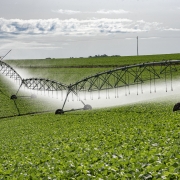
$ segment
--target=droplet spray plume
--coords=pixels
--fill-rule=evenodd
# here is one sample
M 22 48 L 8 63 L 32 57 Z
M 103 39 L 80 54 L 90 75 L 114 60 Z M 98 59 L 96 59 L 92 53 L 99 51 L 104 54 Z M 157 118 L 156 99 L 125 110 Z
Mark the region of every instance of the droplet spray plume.
M 179 91 L 180 87 L 180 81 L 175 80 L 177 81 L 173 81 L 173 89 L 172 86 L 172 82 L 167 80 L 166 84 L 162 82 L 156 84 L 156 87 L 151 87 L 147 84 L 148 85 L 144 85 L 140 88 L 138 90 L 136 85 L 132 86 L 127 89 L 127 87 L 123 87 L 109 90 L 105 90 L 98 92 L 99 91 L 91 92 L 79 92 L 77 96 L 71 92 L 68 96 L 67 99 L 64 109 L 64 110 L 69 109 L 75 109 L 83 107 L 82 100 L 85 104 L 89 104 L 94 108 L 103 108 L 116 106 L 120 106 L 130 104 L 134 104 L 139 102 L 158 101 L 161 99 L 170 99 L 175 96 L 176 96 L 176 101 L 180 100 L 180 95 Z M 30 90 L 24 89 L 24 91 L 31 93 L 37 94 L 38 98 L 42 98 L 48 100 L 48 104 L 55 107 L 56 109 L 61 108 L 64 102 L 66 97 L 67 91 L 53 92 L 47 92 L 34 90 Z

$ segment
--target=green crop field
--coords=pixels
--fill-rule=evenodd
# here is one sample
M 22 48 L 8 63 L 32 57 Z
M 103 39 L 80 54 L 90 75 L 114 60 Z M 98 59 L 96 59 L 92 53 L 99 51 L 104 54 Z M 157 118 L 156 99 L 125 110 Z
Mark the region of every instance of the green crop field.
M 5 62 L 9 64 L 13 67 L 18 71 L 20 69 L 24 71 L 24 72 L 28 72 L 27 76 L 30 77 L 40 77 L 52 79 L 66 84 L 72 83 L 85 77 L 92 75 L 96 73 L 101 72 L 112 69 L 117 67 L 122 66 L 133 64 L 143 63 L 148 62 L 156 62 L 170 60 L 180 60 L 180 54 L 166 54 L 162 55 L 158 55 L 140 56 L 136 56 L 114 57 L 104 57 L 90 58 L 56 59 L 33 60 L 6 60 Z
M 15 66 L 30 67 L 40 66 L 38 67 L 45 66 L 60 66 L 58 67 L 65 66 L 81 66 L 104 65 L 114 65 L 114 66 L 118 65 L 118 66 L 131 64 L 135 64 L 145 62 L 154 62 L 166 60 L 172 60 L 172 59 L 176 60 L 180 60 L 180 54 L 165 54 L 161 55 L 152 55 L 136 56 L 108 57 L 102 57 L 84 58 L 80 58 L 60 59 L 44 59 L 37 61 L 39 60 L 23 60 L 13 61 L 15 60 L 7 61 L 7 62 Z
M 81 111 L 66 113 L 63 115 L 54 115 L 54 107 L 50 107 L 46 108 L 47 101 L 36 99 L 17 99 L 15 102 L 9 98 L 17 89 L 0 74 L 0 161 L 0 179 L 36 179 L 40 179 L 44 180 L 53 179 L 95 179 L 99 180 L 104 179 L 141 179 L 145 180 L 158 179 L 180 179 L 180 116 L 179 112 L 172 112 L 173 104 L 178 101 L 177 97 L 172 96 L 171 100 L 159 100 L 159 102 L 149 102 L 126 105 L 119 107 L 99 109 L 95 109 L 90 111 Z M 27 60 L 16 60 L 6 61 L 18 70 L 22 70 L 36 77 L 50 78 L 68 84 L 89 75 L 112 68 L 107 66 L 90 68 L 87 66 L 110 65 L 122 65 L 154 61 L 159 61 L 173 59 L 180 59 L 180 54 L 174 54 L 172 55 L 162 55 L 131 57 L 84 58 L 75 59 Z M 70 67 L 59 67 L 62 66 L 76 66 L 76 68 Z M 33 114 L 33 113 L 45 112 L 40 114 Z

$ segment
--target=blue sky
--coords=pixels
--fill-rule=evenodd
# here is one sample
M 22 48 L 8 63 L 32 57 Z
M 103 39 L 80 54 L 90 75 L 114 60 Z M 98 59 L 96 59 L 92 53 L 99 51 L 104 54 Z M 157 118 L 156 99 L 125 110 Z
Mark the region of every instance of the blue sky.
M 12 59 L 18 59 L 43 58 L 50 57 L 54 58 L 75 57 L 86 57 L 101 54 L 126 56 L 131 55 L 136 55 L 136 37 L 139 36 L 139 55 L 149 54 L 176 53 L 180 53 L 180 25 L 179 21 L 180 13 L 180 0 L 90 0 L 18 0 L 0 0 L 0 53 L 11 48 L 12 52 L 6 57 Z

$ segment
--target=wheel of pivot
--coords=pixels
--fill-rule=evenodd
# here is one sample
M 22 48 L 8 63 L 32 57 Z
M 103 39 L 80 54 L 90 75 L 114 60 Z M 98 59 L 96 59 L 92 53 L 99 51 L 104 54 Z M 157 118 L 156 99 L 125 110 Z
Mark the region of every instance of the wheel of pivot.
M 61 109 L 57 109 L 55 112 L 55 114 L 64 114 L 64 111 Z
M 180 102 L 178 103 L 176 103 L 173 108 L 173 111 L 177 111 L 180 110 Z
M 89 104 L 83 106 L 85 107 L 82 109 L 87 110 L 91 110 L 92 109 L 91 105 L 87 105 Z
M 17 97 L 16 95 L 12 95 L 10 98 L 11 99 L 13 100 L 18 98 Z
M 31 97 L 31 98 L 35 99 L 33 98 L 37 98 L 38 97 L 34 94 L 32 94 Z

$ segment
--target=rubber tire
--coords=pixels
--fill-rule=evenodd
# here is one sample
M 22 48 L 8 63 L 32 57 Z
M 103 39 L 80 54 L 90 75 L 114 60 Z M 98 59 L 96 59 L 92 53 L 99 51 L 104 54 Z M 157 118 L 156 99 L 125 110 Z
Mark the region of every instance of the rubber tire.
M 17 97 L 16 95 L 12 95 L 10 98 L 11 99 L 13 100 L 18 98 Z
M 64 111 L 61 109 L 57 109 L 55 112 L 55 114 L 64 114 Z
M 89 104 L 83 106 L 85 107 L 82 109 L 87 110 L 92 110 L 92 109 L 91 105 L 87 105 Z
M 173 111 L 177 111 L 180 110 L 180 102 L 178 103 L 176 103 L 173 108 Z

